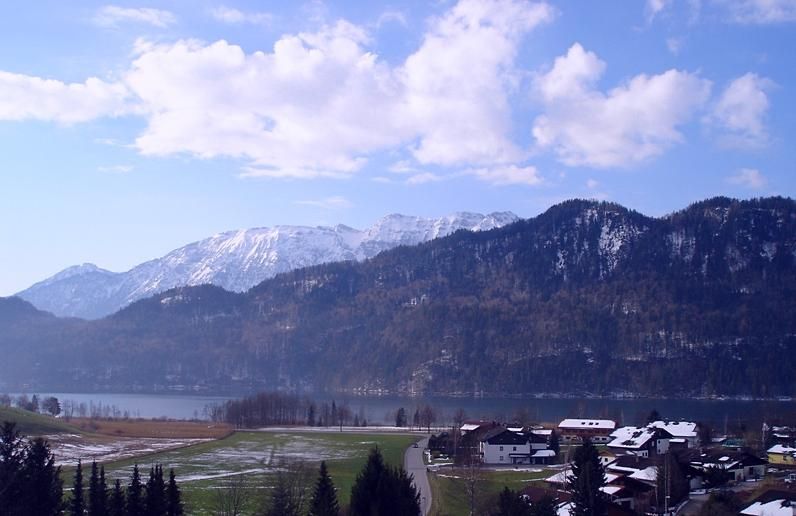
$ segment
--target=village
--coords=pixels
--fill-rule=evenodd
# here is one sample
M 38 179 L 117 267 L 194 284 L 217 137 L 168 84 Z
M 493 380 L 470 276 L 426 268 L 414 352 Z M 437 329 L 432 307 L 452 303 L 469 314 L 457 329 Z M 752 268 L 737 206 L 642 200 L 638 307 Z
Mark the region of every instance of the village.
M 519 491 L 519 496 L 532 506 L 545 498 L 554 500 L 558 515 L 574 514 L 571 489 L 573 452 L 587 440 L 598 449 L 600 463 L 605 473 L 605 482 L 600 489 L 609 501 L 608 514 L 616 516 L 647 513 L 697 515 L 707 502 L 730 493 L 743 504 L 741 515 L 793 515 L 796 507 L 796 427 L 763 424 L 759 442 L 750 443 L 731 435 L 715 435 L 710 427 L 695 422 L 654 419 L 641 426 L 618 426 L 614 420 L 567 418 L 557 424 L 537 425 L 504 424 L 493 421 L 465 421 L 456 431 L 440 433 L 429 438 L 428 459 L 434 464 L 434 457 L 453 460 L 453 464 L 495 471 L 542 467 L 545 471 L 554 470 L 555 474 L 530 482 Z M 431 466 L 430 471 L 442 471 L 445 466 Z

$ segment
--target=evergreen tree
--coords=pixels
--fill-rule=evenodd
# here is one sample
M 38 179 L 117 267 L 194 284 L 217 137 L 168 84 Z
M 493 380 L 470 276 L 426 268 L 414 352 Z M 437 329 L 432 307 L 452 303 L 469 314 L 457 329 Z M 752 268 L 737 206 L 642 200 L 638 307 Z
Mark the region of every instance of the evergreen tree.
M 27 447 L 23 464 L 21 476 L 24 480 L 23 495 L 20 502 L 24 509 L 21 513 L 39 516 L 48 516 L 61 514 L 63 492 L 60 474 L 60 467 L 55 467 L 55 456 L 51 453 L 48 443 L 40 438 L 32 440 Z
M 663 456 L 661 465 L 657 467 L 656 488 L 656 495 L 657 501 L 656 506 L 659 512 L 663 512 L 667 508 L 671 508 L 688 496 L 689 488 L 688 480 L 683 472 L 681 467 L 674 454 L 669 452 Z
M 24 456 L 24 445 L 15 424 L 11 422 L 4 422 L 0 434 L 0 506 L 10 514 L 16 514 L 17 506 L 21 499 L 23 484 L 20 473 Z
M 167 516 L 183 516 L 184 512 L 183 506 L 181 500 L 181 494 L 178 486 L 176 482 L 175 474 L 173 469 L 170 469 L 169 480 L 166 490 L 166 512 Z
M 99 513 L 104 515 L 108 515 L 108 488 L 105 475 L 104 464 L 100 468 L 100 476 L 99 493 L 100 491 L 99 499 L 100 509 Z
M 554 451 L 557 457 L 560 452 L 560 442 L 559 437 L 556 431 L 552 430 L 550 437 L 549 446 L 550 450 Z
M 316 484 L 310 506 L 309 516 L 339 516 L 339 504 L 336 495 L 335 488 L 324 461 L 322 461 L 320 466 L 319 477 Z
M 121 481 L 116 478 L 110 501 L 109 512 L 110 516 L 126 516 L 127 513 L 126 506 L 125 494 L 121 485 Z
M 85 506 L 83 494 L 82 464 L 79 459 L 75 471 L 70 509 L 72 516 L 83 516 L 85 512 Z
M 284 475 L 278 475 L 274 489 L 272 493 L 270 506 L 266 514 L 268 516 L 298 516 L 298 512 L 293 503 L 286 476 Z
M 653 422 L 661 420 L 661 416 L 657 409 L 654 409 L 648 414 L 646 423 L 649 424 Z
M 420 516 L 420 496 L 412 483 L 411 479 L 403 468 L 390 468 L 385 465 L 381 454 L 377 447 L 370 451 L 367 462 L 358 476 L 352 490 L 350 506 L 350 516 Z
M 165 486 L 162 473 L 162 468 L 159 464 L 150 468 L 149 479 L 146 484 L 145 497 L 145 509 L 144 514 L 148 516 L 161 516 L 165 514 L 166 509 Z
M 573 509 L 572 516 L 604 516 L 607 512 L 607 500 L 600 488 L 604 486 L 606 482 L 604 469 L 600 462 L 597 450 L 588 438 L 575 450 L 571 476 L 567 481 L 568 488 L 572 495 Z
M 557 516 L 557 505 L 554 498 L 550 495 L 546 495 L 531 506 L 530 516 Z
M 141 483 L 138 465 L 136 464 L 134 467 L 131 478 L 131 482 L 127 489 L 126 512 L 127 516 L 145 516 L 144 512 L 143 487 Z
M 520 498 L 518 493 L 505 486 L 498 499 L 498 507 L 497 511 L 493 513 L 493 516 L 530 516 L 530 507 L 524 500 Z
M 107 498 L 106 487 L 104 484 L 104 467 L 102 479 L 100 478 L 99 469 L 95 460 L 92 463 L 91 475 L 89 483 L 89 505 L 88 514 L 91 516 L 107 516 L 106 500 Z
M 407 417 L 405 409 L 401 406 L 396 413 L 396 427 L 405 427 L 407 424 Z

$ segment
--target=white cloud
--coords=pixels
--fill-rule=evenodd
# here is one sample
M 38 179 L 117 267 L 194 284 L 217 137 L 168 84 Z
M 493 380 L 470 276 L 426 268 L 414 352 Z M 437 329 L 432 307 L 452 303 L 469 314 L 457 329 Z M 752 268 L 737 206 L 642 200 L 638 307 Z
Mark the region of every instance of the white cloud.
M 367 153 L 398 144 L 410 134 L 396 124 L 401 90 L 392 70 L 363 48 L 369 37 L 361 28 L 342 21 L 317 33 L 284 36 L 274 44 L 273 52 L 246 54 L 240 47 L 221 41 L 208 45 L 193 41 L 180 41 L 174 44 L 152 46 L 135 60 L 125 80 L 147 109 L 148 126 L 135 142 L 144 155 L 165 155 L 187 153 L 204 158 L 223 156 L 242 158 L 250 161 L 247 176 L 292 177 L 342 176 L 356 172 L 365 162 Z
M 96 169 L 100 172 L 104 173 L 119 174 L 123 174 L 131 172 L 135 168 L 130 165 L 112 165 L 110 166 L 100 166 Z
M 599 185 L 599 182 L 591 178 L 587 180 L 586 185 L 588 189 L 592 190 L 596 189 Z
M 767 180 L 757 169 L 743 168 L 727 179 L 729 183 L 741 186 L 748 189 L 759 190 L 763 188 L 767 185 Z
M 791 22 L 796 21 L 796 1 L 792 0 L 713 0 L 714 3 L 722 7 L 726 10 L 731 21 L 744 24 L 769 24 Z
M 176 23 L 176 18 L 171 12 L 164 10 L 152 8 L 127 8 L 114 5 L 107 5 L 100 8 L 93 18 L 93 22 L 100 27 L 111 28 L 119 26 L 121 23 L 130 22 L 147 24 L 161 28 L 165 28 L 172 24 Z
M 605 63 L 576 43 L 571 47 L 566 55 L 556 59 L 551 71 L 537 77 L 535 85 L 545 111 L 534 120 L 533 133 L 539 148 L 554 150 L 562 162 L 571 166 L 586 166 L 598 168 L 627 167 L 640 163 L 659 155 L 672 145 L 683 139 L 679 130 L 709 98 L 711 83 L 693 74 L 673 69 L 657 75 L 638 75 L 605 93 L 596 89 L 596 83 L 605 70 Z
M 718 128 L 721 133 L 720 141 L 728 146 L 749 147 L 754 148 L 766 145 L 769 139 L 765 124 L 765 118 L 770 105 L 766 91 L 774 85 L 771 81 L 752 73 L 747 73 L 731 82 L 719 97 L 706 121 L 711 125 Z
M 544 182 L 534 166 L 527 166 L 507 165 L 491 168 L 470 169 L 467 173 L 474 176 L 480 180 L 497 186 L 516 185 L 525 185 L 536 186 Z
M 668 50 L 674 55 L 678 55 L 683 48 L 684 42 L 682 38 L 669 37 L 671 38 L 667 38 L 666 43 Z
M 523 36 L 540 24 L 550 21 L 556 13 L 548 4 L 521 0 L 461 0 L 440 17 L 429 20 L 421 46 L 401 64 L 391 65 L 371 52 L 372 38 L 366 29 L 343 20 L 311 32 L 283 35 L 269 50 L 246 53 L 241 47 L 222 40 L 211 43 L 188 39 L 163 43 L 140 39 L 135 43 L 132 63 L 115 84 L 91 78 L 84 84 L 68 84 L 6 73 L 0 76 L 0 118 L 53 120 L 70 123 L 129 113 L 142 117 L 146 125 L 136 138 L 133 147 L 147 156 L 187 155 L 204 159 L 224 157 L 242 160 L 243 177 L 295 178 L 348 177 L 360 170 L 373 153 L 388 151 L 411 156 L 411 161 L 393 167 L 413 176 L 413 183 L 427 182 L 465 168 L 479 170 L 479 177 L 504 184 L 534 184 L 535 169 L 516 165 L 525 161 L 529 152 L 515 143 L 510 96 L 517 90 L 522 74 L 514 62 Z M 96 21 L 108 26 L 127 20 L 165 26 L 175 21 L 168 11 L 107 6 L 101 9 Z M 210 13 L 228 23 L 250 22 L 252 14 L 221 5 Z M 316 2 L 305 5 L 307 12 L 323 11 L 324 3 Z M 422 170 L 429 164 L 438 167 L 432 175 Z M 388 17 L 399 22 L 401 17 L 391 13 Z
M 82 122 L 105 116 L 114 116 L 123 114 L 129 110 L 127 99 L 129 92 L 123 85 L 105 82 L 96 78 L 90 78 L 82 83 L 64 83 L 60 81 L 0 71 L 0 120 L 40 120 L 57 122 L 67 124 Z
M 295 204 L 317 207 L 319 208 L 332 210 L 349 208 L 353 205 L 349 200 L 341 196 L 333 196 L 318 200 L 308 200 L 296 201 Z
M 378 29 L 385 25 L 392 23 L 396 23 L 404 27 L 406 27 L 408 24 L 405 14 L 403 12 L 394 10 L 388 10 L 381 13 L 374 26 Z
M 671 4 L 673 0 L 647 0 L 645 10 L 648 23 L 653 21 L 653 20 L 657 15 Z
M 261 24 L 266 25 L 272 23 L 273 17 L 270 13 L 262 12 L 245 12 L 226 6 L 222 5 L 214 8 L 210 11 L 213 18 L 221 22 L 229 24 Z
M 427 172 L 415 174 L 406 179 L 406 183 L 410 185 L 417 185 L 441 181 L 443 177 L 433 173 Z
M 418 171 L 417 167 L 412 164 L 410 160 L 401 160 L 394 163 L 387 168 L 391 172 L 399 174 L 404 174 L 413 173 Z
M 522 153 L 510 139 L 510 108 L 507 97 L 517 78 L 514 64 L 520 37 L 535 27 L 552 19 L 555 11 L 548 4 L 503 0 L 482 1 L 462 0 L 447 13 L 432 24 L 419 50 L 408 58 L 401 72 L 407 88 L 405 111 L 410 123 L 419 133 L 419 140 L 412 153 L 421 164 L 457 165 L 475 163 L 490 164 L 511 162 L 522 158 Z

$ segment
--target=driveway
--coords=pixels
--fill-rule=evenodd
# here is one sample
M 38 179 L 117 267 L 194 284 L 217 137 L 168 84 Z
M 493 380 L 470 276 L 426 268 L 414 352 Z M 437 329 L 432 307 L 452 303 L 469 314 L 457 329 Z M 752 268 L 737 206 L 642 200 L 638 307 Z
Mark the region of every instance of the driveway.
M 428 444 L 428 436 L 419 441 L 417 448 L 410 446 L 405 453 L 404 462 L 404 468 L 408 474 L 412 475 L 414 480 L 414 484 L 421 497 L 421 514 L 425 516 L 429 514 L 432 498 L 427 469 L 423 459 L 423 453 Z

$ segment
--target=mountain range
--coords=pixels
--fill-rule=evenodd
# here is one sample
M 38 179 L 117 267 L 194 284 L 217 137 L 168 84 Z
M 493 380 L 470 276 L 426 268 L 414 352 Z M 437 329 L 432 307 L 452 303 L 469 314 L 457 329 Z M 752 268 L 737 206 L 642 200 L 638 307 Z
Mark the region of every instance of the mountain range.
M 511 212 L 480 214 L 462 212 L 434 219 L 394 214 L 384 217 L 363 231 L 342 225 L 331 227 L 279 226 L 224 232 L 177 249 L 162 257 L 145 262 L 126 272 L 118 273 L 102 269 L 90 263 L 71 267 L 16 294 L 38 308 L 60 316 L 96 319 L 113 313 L 135 301 L 174 287 L 212 284 L 230 291 L 242 292 L 277 274 L 299 268 L 324 263 L 351 260 L 361 261 L 399 245 L 414 245 L 464 229 L 475 231 L 494 229 L 519 219 Z
M 720 197 L 702 201 L 664 217 L 649 217 L 613 203 L 577 200 L 557 204 L 536 217 L 480 232 L 461 231 L 416 245 L 395 247 L 364 261 L 348 261 L 309 266 L 281 273 L 239 294 L 211 285 L 174 288 L 140 300 L 105 318 L 93 321 L 55 317 L 18 298 L 0 299 L 0 390 L 152 391 L 189 390 L 212 392 L 272 389 L 429 394 L 543 394 L 674 396 L 796 396 L 796 204 L 792 199 L 770 198 L 741 201 Z

